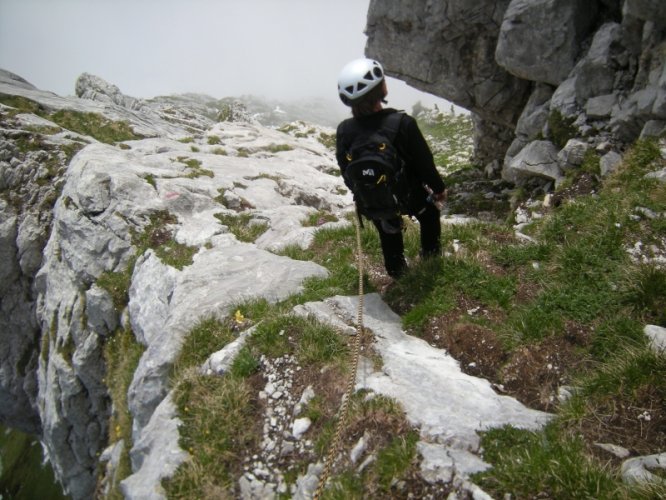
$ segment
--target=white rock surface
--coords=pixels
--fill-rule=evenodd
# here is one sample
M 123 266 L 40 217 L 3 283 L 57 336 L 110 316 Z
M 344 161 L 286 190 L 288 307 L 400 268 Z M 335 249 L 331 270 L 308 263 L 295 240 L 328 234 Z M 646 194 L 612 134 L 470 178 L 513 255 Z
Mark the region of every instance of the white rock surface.
M 400 402 L 405 410 L 407 419 L 420 430 L 419 451 L 423 458 L 421 468 L 423 476 L 433 482 L 437 480 L 449 481 L 457 477 L 466 477 L 487 467 L 480 457 L 478 431 L 509 425 L 527 429 L 539 429 L 551 418 L 550 414 L 527 408 L 513 398 L 497 394 L 487 380 L 470 376 L 462 372 L 457 361 L 441 350 L 431 346 L 421 339 L 407 335 L 402 331 L 399 317 L 375 293 L 364 296 L 364 324 L 375 336 L 374 348 L 383 359 L 382 372 L 373 371 L 371 363 L 363 363 L 359 368 L 356 385 L 357 390 L 366 388 L 393 398 Z M 359 298 L 336 296 L 326 301 L 328 307 L 342 318 L 355 317 Z
M 663 479 L 663 472 L 666 471 L 666 453 L 663 453 L 646 456 L 636 457 L 626 460 L 622 465 L 621 472 L 623 481 L 628 484 L 661 483 L 666 483 L 666 480 Z M 651 472 L 650 470 L 659 471 L 660 475 Z
M 662 353 L 666 355 L 666 328 L 661 327 L 656 325 L 647 325 L 644 329 L 644 334 L 648 337 L 650 345 L 653 351 Z

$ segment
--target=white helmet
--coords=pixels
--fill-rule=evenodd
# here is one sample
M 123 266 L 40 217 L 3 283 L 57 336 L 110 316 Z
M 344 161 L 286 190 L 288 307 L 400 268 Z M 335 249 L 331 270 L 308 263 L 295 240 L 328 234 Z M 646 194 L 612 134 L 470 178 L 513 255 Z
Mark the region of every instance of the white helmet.
M 338 79 L 338 93 L 343 103 L 350 106 L 361 97 L 365 95 L 382 82 L 384 78 L 384 72 L 380 63 L 371 59 L 361 58 L 349 62 L 342 70 Z

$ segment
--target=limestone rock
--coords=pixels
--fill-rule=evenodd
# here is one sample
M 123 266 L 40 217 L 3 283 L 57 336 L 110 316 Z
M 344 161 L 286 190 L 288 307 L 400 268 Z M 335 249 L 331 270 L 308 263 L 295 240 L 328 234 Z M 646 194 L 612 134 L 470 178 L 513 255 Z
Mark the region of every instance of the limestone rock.
M 505 167 L 503 174 L 504 178 L 513 182 L 517 182 L 521 179 L 528 178 L 534 176 L 548 178 L 546 179 L 558 180 L 562 177 L 562 173 L 558 163 L 558 151 L 555 145 L 548 141 L 533 141 L 520 151 Z
M 585 107 L 585 111 L 588 117 L 593 120 L 604 119 L 610 117 L 614 107 L 617 106 L 618 98 L 616 94 L 606 94 L 604 95 L 598 95 L 587 100 Z
M 646 335 L 649 338 L 650 346 L 654 352 L 661 352 L 666 354 L 666 328 L 661 327 L 654 325 L 649 325 L 645 327 L 644 331 Z
M 514 75 L 527 80 L 548 83 L 556 86 L 566 79 L 569 73 L 574 66 L 580 41 L 584 39 L 594 20 L 595 13 L 595 3 L 572 0 L 559 1 L 551 0 L 512 0 L 505 12 L 499 34 L 495 56 L 498 64 Z
M 547 121 L 555 111 L 575 126 L 576 139 L 589 141 L 591 147 L 609 140 L 620 150 L 639 137 L 659 135 L 665 129 L 660 123 L 666 121 L 666 57 L 663 27 L 666 23 L 663 2 L 644 0 L 590 2 L 543 0 L 521 0 L 469 3 L 449 1 L 426 3 L 413 0 L 396 4 L 371 2 L 368 17 L 366 54 L 382 61 L 389 73 L 418 88 L 450 100 L 470 110 L 475 124 L 474 161 L 480 166 L 503 160 L 502 177 L 508 179 L 505 171 L 513 158 L 532 140 L 551 139 Z
M 604 177 L 615 171 L 619 164 L 621 163 L 622 159 L 621 155 L 614 151 L 610 151 L 603 155 L 600 160 L 600 174 Z
M 110 84 L 101 78 L 97 76 L 87 73 L 83 73 L 78 78 L 75 85 L 75 91 L 77 96 L 83 99 L 97 100 L 97 101 L 115 104 L 130 109 L 139 108 L 142 106 L 140 101 L 124 95 L 116 85 Z
M 550 100 L 553 94 L 553 90 L 549 85 L 537 84 L 534 90 L 530 96 L 517 122 L 515 132 L 516 136 L 528 140 L 534 140 L 542 133 L 543 129 L 547 122 L 550 110 Z
M 494 56 L 499 29 L 509 0 L 482 0 L 474 2 L 423 2 L 416 0 L 398 2 L 371 2 L 368 14 L 366 32 L 367 36 L 366 55 L 380 60 L 389 74 L 400 78 L 419 89 L 445 98 L 471 111 L 475 116 L 475 125 L 478 131 L 475 138 L 475 160 L 484 165 L 496 158 L 497 153 L 505 151 L 511 142 L 513 129 L 530 92 L 529 83 L 509 74 L 496 63 Z
M 663 484 L 666 482 L 663 478 L 663 475 L 655 474 L 649 470 L 652 469 L 662 474 L 666 467 L 666 453 L 637 457 L 626 460 L 622 465 L 622 478 L 625 483 L 630 484 L 635 484 L 658 483 Z
M 121 489 L 126 499 L 165 499 L 166 495 L 161 485 L 161 480 L 172 476 L 176 469 L 187 459 L 188 454 L 180 448 L 178 428 L 182 422 L 177 416 L 177 409 L 170 394 L 168 394 L 159 405 L 152 416 L 145 432 L 132 448 L 131 456 L 134 473 L 121 482 Z
M 586 153 L 590 148 L 589 143 L 575 139 L 571 139 L 566 144 L 562 150 L 560 150 L 557 156 L 559 165 L 562 170 L 566 170 L 580 166 L 583 162 Z
M 594 35 L 590 47 L 585 55 L 577 64 L 572 74 L 578 102 L 583 103 L 591 97 L 609 94 L 614 90 L 615 78 L 615 73 L 619 68 L 617 56 L 618 48 L 622 46 L 622 30 L 620 25 L 616 23 L 605 23 Z
M 1 133 L 0 183 L 19 197 L 32 200 L 22 211 L 0 199 L 0 256 L 4 256 L 1 273 L 0 350 L 0 410 L 3 422 L 40 435 L 57 477 L 75 500 L 92 497 L 96 488 L 99 454 L 106 448 L 111 404 L 104 376 L 103 343 L 120 326 L 131 329 L 146 349 L 130 387 L 130 407 L 134 414 L 135 467 L 140 468 L 149 455 L 144 445 L 155 441 L 167 421 L 154 416 L 167 394 L 167 375 L 185 335 L 199 320 L 227 314 L 231 305 L 244 298 L 262 297 L 274 302 L 298 291 L 305 277 L 326 275 L 326 270 L 314 264 L 281 257 L 234 237 L 215 214 L 238 215 L 219 201 L 221 191 L 234 192 L 243 202 L 242 210 L 251 210 L 256 220 L 266 221 L 269 231 L 291 226 L 290 236 L 263 245 L 276 249 L 309 238 L 314 229 L 299 228 L 301 218 L 318 207 L 339 213 L 352 202 L 339 177 L 325 173 L 336 171 L 333 154 L 316 140 L 298 138 L 248 122 L 215 123 L 197 109 L 181 111 L 191 117 L 185 124 L 164 120 L 159 107 L 133 107 L 115 87 L 91 77 L 81 79 L 81 93 L 94 92 L 95 100 L 61 97 L 40 90 L 5 73 L 0 73 L 0 93 L 30 98 L 47 110 L 66 109 L 126 121 L 137 132 L 160 137 L 128 141 L 120 147 L 85 138 L 87 145 L 67 164 L 52 161 L 45 151 L 23 153 L 16 140 L 31 131 L 21 127 L 56 127 L 46 119 L 25 113 L 8 118 Z M 160 246 L 165 238 L 178 245 L 193 247 L 194 257 L 179 268 L 166 263 L 153 251 L 138 247 L 141 238 L 151 246 Z M 130 269 L 129 306 L 122 311 L 98 280 L 104 274 L 125 275 Z M 187 142 L 176 141 L 203 127 L 231 153 L 219 156 L 201 135 L 197 154 Z M 55 146 L 72 144 L 72 131 L 40 136 L 39 141 Z M 57 166 L 52 183 L 37 182 L 45 161 Z M 129 496 L 140 485 L 130 480 L 126 485 Z M 249 158 L 236 154 L 244 147 L 257 157 Z M 276 145 L 287 145 L 283 152 L 272 152 Z M 158 228 L 159 214 L 168 222 Z

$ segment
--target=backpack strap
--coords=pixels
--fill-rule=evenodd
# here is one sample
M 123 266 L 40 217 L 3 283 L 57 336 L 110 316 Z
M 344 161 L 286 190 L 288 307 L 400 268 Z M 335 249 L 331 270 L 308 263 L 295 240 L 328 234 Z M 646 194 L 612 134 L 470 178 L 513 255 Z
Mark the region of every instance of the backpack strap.
M 393 143 L 399 131 L 400 125 L 405 112 L 396 110 L 384 116 L 380 122 L 379 129 L 385 132 L 392 143 Z M 367 130 L 361 127 L 355 118 L 348 118 L 342 122 L 341 132 L 349 137 L 354 135 L 359 132 Z
M 395 139 L 397 136 L 404 113 L 403 111 L 396 111 L 385 116 L 381 123 L 381 129 L 385 131 L 391 143 L 394 143 Z

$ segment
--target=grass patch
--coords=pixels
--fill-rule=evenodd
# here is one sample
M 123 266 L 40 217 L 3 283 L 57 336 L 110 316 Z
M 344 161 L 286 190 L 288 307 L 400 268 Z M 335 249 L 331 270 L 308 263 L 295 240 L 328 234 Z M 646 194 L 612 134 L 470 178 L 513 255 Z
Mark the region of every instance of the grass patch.
M 552 142 L 561 149 L 565 146 L 568 141 L 577 135 L 577 130 L 574 124 L 575 118 L 566 118 L 557 110 L 552 110 L 548 118 L 548 123 Z
M 142 136 L 134 133 L 131 127 L 128 123 L 109 120 L 101 115 L 94 113 L 88 113 L 69 110 L 61 110 L 49 116 L 49 118 L 63 128 L 85 135 L 93 137 L 99 141 L 109 144 L 144 138 Z
M 343 441 L 350 449 L 362 435 L 366 439 L 367 449 L 364 456 L 374 454 L 376 458 L 370 465 L 361 472 L 356 471 L 358 464 L 354 465 L 347 459 L 340 464 L 329 485 L 324 491 L 323 498 L 327 499 L 342 498 L 390 498 L 401 497 L 406 492 L 399 492 L 395 485 L 401 481 L 410 481 L 415 477 L 416 449 L 418 434 L 405 420 L 403 408 L 396 401 L 386 397 L 377 395 L 368 399 L 364 390 L 353 395 L 350 401 L 349 411 Z M 329 445 L 330 437 L 321 448 L 325 452 Z M 322 437 L 327 437 L 328 433 L 322 433 Z
M 134 260 L 131 265 L 127 267 L 124 271 L 118 272 L 106 271 L 101 274 L 96 281 L 97 285 L 107 291 L 111 297 L 115 310 L 119 313 L 127 306 L 129 299 L 128 294 L 131 278 Z
M 247 378 L 256 370 L 257 362 L 246 347 L 235 360 L 231 369 L 225 376 L 208 376 L 200 373 L 198 368 L 212 353 L 221 349 L 236 338 L 234 325 L 241 317 L 258 319 L 255 313 L 267 307 L 266 301 L 255 301 L 242 306 L 246 314 L 239 313 L 226 320 L 206 319 L 198 323 L 187 336 L 172 372 L 172 384 L 175 389 L 175 401 L 184 424 L 181 430 L 181 447 L 189 452 L 192 458 L 178 469 L 174 477 L 165 482 L 169 498 L 226 498 L 234 488 L 235 477 L 239 470 L 241 457 L 245 449 L 256 446 L 261 434 L 256 425 L 257 399 Z
M 306 367 L 318 363 L 324 364 L 342 356 L 347 351 L 338 334 L 332 327 L 323 324 L 313 319 L 288 315 L 284 315 L 260 324 L 248 342 L 248 346 L 257 356 L 262 354 L 272 358 L 276 358 L 289 354 L 294 354 L 302 366 Z
M 317 227 L 322 225 L 328 222 L 337 222 L 339 219 L 333 214 L 329 212 L 320 211 L 316 211 L 308 215 L 307 219 L 302 223 L 304 227 Z
M 260 435 L 253 424 L 257 412 L 255 396 L 246 380 L 232 375 L 222 377 L 201 375 L 192 370 L 188 376 L 180 380 L 175 390 L 175 399 L 182 421 L 180 446 L 192 455 L 192 459 L 182 465 L 165 485 L 169 498 L 227 498 L 234 489 L 236 476 L 239 471 L 243 450 L 256 447 Z
M 213 178 L 214 176 L 214 172 L 208 169 L 203 168 L 200 160 L 184 157 L 178 157 L 177 160 L 182 163 L 185 164 L 190 171 L 186 177 L 191 178 L 195 178 L 205 176 Z
M 181 446 L 192 455 L 192 459 L 179 468 L 175 476 L 165 484 L 170 498 L 224 498 L 234 491 L 235 482 L 240 472 L 242 459 L 249 449 L 256 449 L 261 438 L 261 416 L 258 410 L 258 396 L 250 378 L 257 372 L 260 355 L 275 357 L 288 353 L 294 354 L 303 368 L 316 364 L 334 362 L 346 353 L 339 335 L 331 328 L 311 319 L 287 315 L 274 315 L 278 309 L 264 301 L 254 301 L 237 307 L 237 312 L 225 321 L 209 320 L 201 322 L 187 337 L 174 372 L 173 383 L 176 388 L 176 399 L 184 425 L 181 435 Z M 221 377 L 202 375 L 197 368 L 211 353 L 219 349 L 235 338 L 232 325 L 240 321 L 256 322 L 264 318 L 234 361 L 228 373 Z
M 355 250 L 356 246 L 355 228 L 351 225 L 337 228 L 322 228 L 315 233 L 313 242 L 309 248 L 304 250 L 297 246 L 291 246 L 283 249 L 279 253 L 293 259 L 313 261 L 328 269 L 329 275 L 326 279 L 314 278 L 306 279 L 303 284 L 304 291 L 297 297 L 287 300 L 291 304 L 319 300 L 336 295 L 352 295 L 358 293 L 358 275 Z M 378 239 L 374 228 L 366 228 L 362 233 L 364 239 L 370 242 L 369 246 L 364 245 L 367 255 L 371 254 L 370 246 L 375 247 L 374 254 L 380 253 Z M 367 293 L 375 290 L 365 275 L 364 280 L 364 288 Z
M 506 427 L 485 432 L 482 436 L 482 446 L 484 450 L 484 458 L 494 466 L 491 470 L 473 476 L 473 480 L 492 496 L 501 497 L 504 492 L 511 491 L 517 498 L 531 498 L 541 495 L 551 498 L 620 498 L 621 487 L 616 478 L 601 466 L 593 462 L 585 453 L 583 440 L 562 433 L 555 424 L 551 424 L 542 432 L 532 432 Z
M 441 113 L 435 113 L 417 114 L 417 121 L 432 150 L 436 165 L 449 169 L 461 167 L 468 164 L 473 150 L 473 141 L 474 127 L 470 116 L 465 114 Z
M 336 134 L 330 134 L 323 132 L 319 132 L 321 133 L 317 136 L 317 140 L 328 149 L 334 152 L 336 144 Z
M 230 326 L 216 319 L 211 318 L 199 322 L 189 333 L 181 349 L 178 365 L 186 367 L 199 366 L 213 353 L 221 349 L 235 338 L 236 336 Z
M 108 478 L 110 483 L 110 491 L 107 498 L 121 500 L 123 497 L 118 484 L 132 473 L 129 451 L 132 447 L 132 426 L 133 420 L 128 408 L 127 393 L 140 358 L 144 351 L 144 347 L 137 342 L 131 330 L 119 330 L 114 333 L 112 337 L 107 340 L 104 346 L 104 358 L 106 366 L 105 380 L 113 382 L 108 384 L 113 410 L 109 420 L 109 444 L 114 444 L 123 439 L 123 450 L 117 467 L 112 478 Z
M 197 251 L 197 248 L 178 243 L 174 238 L 172 233 L 168 226 L 177 222 L 177 218 L 172 214 L 166 211 L 158 211 L 151 214 L 149 218 L 150 222 L 141 233 L 137 232 L 132 232 L 132 243 L 138 247 L 137 255 L 140 255 L 148 249 L 153 249 L 162 262 L 175 268 L 181 270 L 186 266 L 191 264 L 194 255 Z
M 90 136 L 101 142 L 112 144 L 129 140 L 140 139 L 144 137 L 134 133 L 130 125 L 123 121 L 114 121 L 96 113 L 74 111 L 65 109 L 54 112 L 47 111 L 41 104 L 20 96 L 1 95 L 0 99 L 1 103 L 16 109 L 16 113 L 31 113 L 52 121 L 64 129 L 84 135 Z M 55 129 L 49 130 L 52 134 Z
M 221 223 L 228 227 L 230 232 L 240 241 L 252 243 L 264 233 L 268 230 L 268 224 L 263 222 L 258 221 L 250 214 L 232 215 L 219 213 L 214 215 Z

